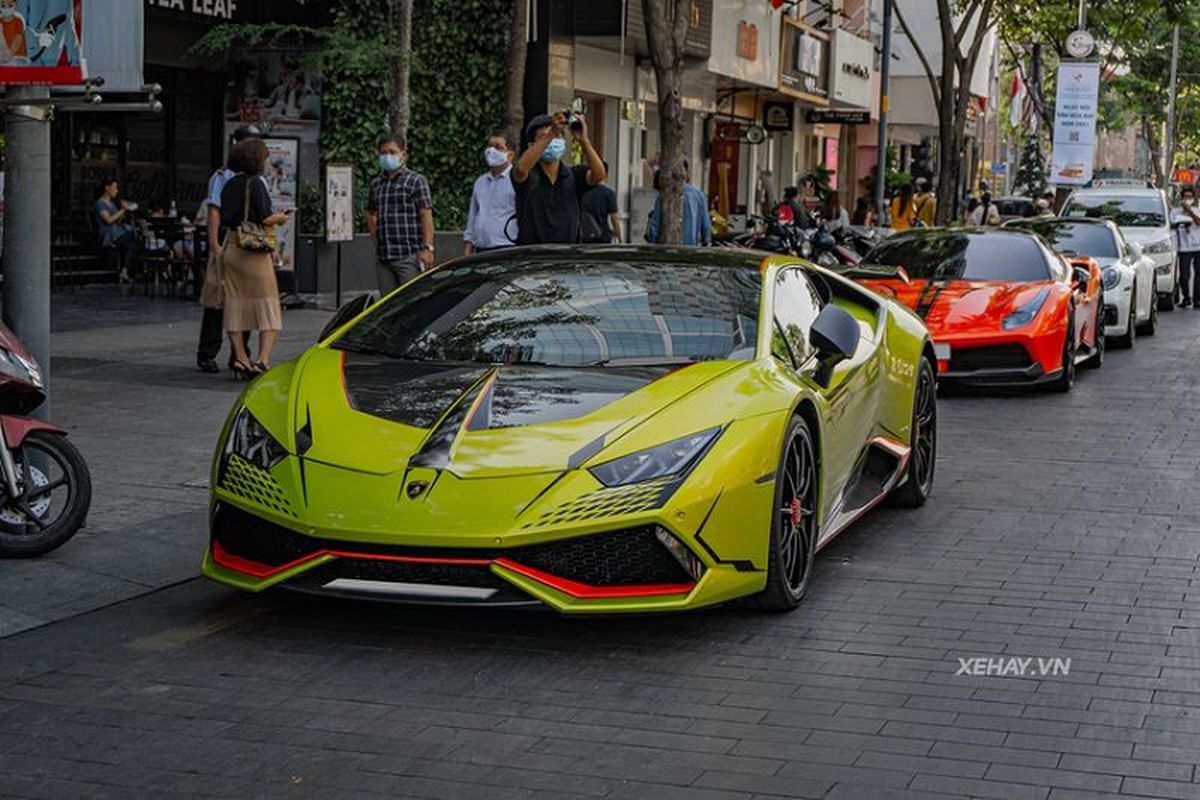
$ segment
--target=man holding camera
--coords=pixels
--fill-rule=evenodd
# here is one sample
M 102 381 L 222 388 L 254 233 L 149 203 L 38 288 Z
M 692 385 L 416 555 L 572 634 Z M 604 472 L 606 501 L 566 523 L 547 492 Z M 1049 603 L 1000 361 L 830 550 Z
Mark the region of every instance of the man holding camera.
M 604 165 L 589 139 L 584 115 L 563 110 L 552 115 L 541 115 L 533 119 L 526 128 L 527 148 L 513 166 L 511 178 L 515 191 L 519 235 L 517 244 L 564 243 L 578 243 L 581 237 L 581 198 L 589 188 L 603 182 L 607 176 Z M 586 163 L 572 168 L 561 163 L 567 148 L 565 132 L 568 127 L 581 147 Z

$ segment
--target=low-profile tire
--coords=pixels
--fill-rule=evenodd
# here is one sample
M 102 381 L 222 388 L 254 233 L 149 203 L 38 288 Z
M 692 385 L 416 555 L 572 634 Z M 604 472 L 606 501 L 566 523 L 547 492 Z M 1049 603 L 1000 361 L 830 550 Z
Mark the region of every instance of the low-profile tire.
M 1137 326 L 1137 334 L 1145 336 L 1154 336 L 1157 330 L 1158 314 L 1158 305 L 1152 303 L 1150 307 L 1150 317 L 1146 322 Z
M 817 510 L 819 477 L 815 437 L 804 419 L 797 416 L 790 421 L 785 436 L 775 480 L 773 500 L 766 588 L 750 600 L 754 606 L 766 611 L 790 611 L 798 606 L 810 586 L 817 539 Z
M 1123 349 L 1128 349 L 1133 347 L 1136 340 L 1137 327 L 1136 322 L 1137 296 L 1136 289 L 1131 296 L 1125 333 L 1120 336 L 1116 336 L 1112 337 L 1113 344 Z M 1151 303 L 1152 313 L 1157 315 L 1157 307 L 1155 303 Z
M 922 358 L 918 372 L 914 399 L 910 445 L 910 452 L 903 483 L 892 493 L 891 504 L 905 508 L 916 508 L 924 505 L 932 491 L 936 464 L 937 442 L 937 387 L 934 367 L 927 358 Z
M 1092 355 L 1081 365 L 1086 368 L 1093 369 L 1099 368 L 1103 365 L 1106 347 L 1106 338 L 1104 328 L 1104 307 L 1102 296 L 1097 308 L 1094 324 L 1095 334 L 1095 342 Z
M 90 506 L 91 494 L 90 474 L 82 455 L 64 435 L 44 431 L 35 431 L 28 434 L 14 454 L 21 475 L 42 475 L 42 483 L 35 482 L 20 500 L 21 508 L 12 502 L 0 488 L 0 558 L 26 558 L 39 556 L 60 547 L 70 539 L 84 523 Z M 44 474 L 36 464 L 40 461 L 48 474 Z M 38 512 L 32 517 L 26 510 Z M 38 523 L 31 521 L 36 515 Z
M 1074 383 L 1076 368 L 1074 334 L 1075 327 L 1073 313 L 1068 318 L 1062 361 L 1062 367 L 1059 376 L 1046 384 L 1046 389 L 1052 392 L 1065 393 L 1071 391 Z

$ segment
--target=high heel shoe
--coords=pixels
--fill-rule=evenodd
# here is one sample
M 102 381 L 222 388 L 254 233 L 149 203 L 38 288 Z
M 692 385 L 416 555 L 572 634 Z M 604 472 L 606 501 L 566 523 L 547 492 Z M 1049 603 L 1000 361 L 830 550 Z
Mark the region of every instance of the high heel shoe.
M 261 361 L 256 361 L 251 364 L 252 369 L 258 374 L 262 374 L 266 372 L 271 368 Z
M 244 381 L 249 381 L 261 374 L 251 365 L 239 361 L 231 363 L 231 370 L 235 380 Z

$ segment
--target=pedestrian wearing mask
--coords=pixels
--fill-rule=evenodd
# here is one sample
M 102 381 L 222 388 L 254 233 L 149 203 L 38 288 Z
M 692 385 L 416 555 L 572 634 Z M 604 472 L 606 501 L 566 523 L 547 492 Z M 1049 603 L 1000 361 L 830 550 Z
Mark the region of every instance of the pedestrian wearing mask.
M 475 180 L 466 229 L 464 233 L 464 253 L 468 254 L 512 246 L 517 239 L 515 193 L 510 174 L 515 153 L 509 132 L 497 129 L 490 135 L 483 156 L 489 170 Z
M 427 180 L 421 175 L 407 168 L 407 153 L 405 140 L 396 134 L 382 138 L 378 147 L 380 174 L 370 184 L 367 208 L 367 226 L 376 246 L 377 279 L 381 294 L 387 295 L 433 265 L 434 239 L 431 192 Z
M 542 115 L 534 118 L 526 128 L 527 148 L 513 166 L 511 177 L 515 190 L 520 244 L 559 243 L 578 243 L 581 238 L 581 199 L 589 188 L 603 183 L 607 176 L 603 163 L 589 140 L 586 121 L 582 114 L 559 112 L 552 116 Z M 565 166 L 562 161 L 567 149 L 566 134 L 568 127 L 583 153 L 585 163 L 574 167 Z
M 1200 301 L 1200 213 L 1195 206 L 1195 190 L 1191 187 L 1185 187 L 1181 192 L 1181 200 L 1180 213 L 1176 216 L 1182 300 L 1181 307 L 1189 308 Z

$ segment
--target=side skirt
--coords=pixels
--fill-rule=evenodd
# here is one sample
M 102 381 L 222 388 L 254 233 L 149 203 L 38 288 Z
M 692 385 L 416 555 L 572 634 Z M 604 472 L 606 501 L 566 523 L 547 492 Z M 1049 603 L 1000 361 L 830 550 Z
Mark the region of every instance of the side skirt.
M 895 440 L 880 436 L 871 440 L 865 450 L 855 480 L 845 489 L 839 509 L 833 513 L 820 535 L 817 547 L 818 552 L 884 499 L 904 481 L 911 451 L 910 447 Z

